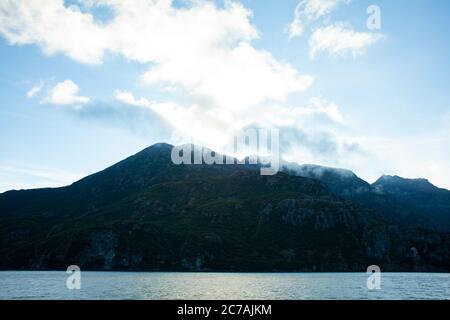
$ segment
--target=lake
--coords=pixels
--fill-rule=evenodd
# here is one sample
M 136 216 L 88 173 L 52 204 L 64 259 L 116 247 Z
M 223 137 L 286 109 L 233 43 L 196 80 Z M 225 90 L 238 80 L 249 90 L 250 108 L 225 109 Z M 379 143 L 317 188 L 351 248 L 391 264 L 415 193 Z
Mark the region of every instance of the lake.
M 279 300 L 292 299 L 296 300 L 307 299 L 450 299 L 450 274 L 434 273 L 381 273 L 381 289 L 369 290 L 366 283 L 368 275 L 364 273 L 170 273 L 160 272 L 156 273 L 146 272 L 81 272 L 81 290 L 69 290 L 66 286 L 66 280 L 69 275 L 61 271 L 2 271 L 0 275 L 0 299 L 156 299 L 272 299 Z

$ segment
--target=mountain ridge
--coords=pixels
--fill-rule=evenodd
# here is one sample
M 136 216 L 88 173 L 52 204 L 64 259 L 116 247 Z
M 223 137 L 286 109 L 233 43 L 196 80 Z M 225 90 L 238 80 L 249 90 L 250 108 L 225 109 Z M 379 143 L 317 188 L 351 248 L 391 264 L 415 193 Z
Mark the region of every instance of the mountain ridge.
M 282 161 L 281 166 L 285 169 L 295 171 L 298 167 L 300 170 L 313 171 L 318 170 L 316 171 L 339 173 L 359 180 L 363 183 L 369 186 L 375 186 L 380 184 L 386 178 L 392 179 L 392 178 L 404 181 L 417 182 L 426 182 L 431 186 L 438 189 L 450 192 L 450 190 L 445 188 L 435 186 L 427 178 L 406 178 L 396 175 L 390 175 L 384 174 L 378 178 L 374 183 L 370 183 L 361 178 L 355 173 L 352 170 L 338 167 L 326 166 L 314 164 L 301 164 L 293 162 Z M 151 152 L 158 149 L 171 149 L 176 146 L 168 143 L 160 142 L 147 147 L 131 156 L 128 157 L 97 172 L 86 176 L 68 185 L 59 187 L 49 187 L 26 189 L 11 189 L 0 193 L 1 194 L 17 191 L 39 190 L 44 189 L 57 189 L 67 187 L 77 183 L 113 167 L 120 164 L 120 163 L 147 152 Z M 205 147 L 192 144 L 187 145 L 193 145 L 198 148 L 212 150 Z M 314 173 L 317 179 L 320 175 L 316 173 Z M 236 162 L 239 159 L 234 158 Z M 182 147 L 181 145 L 176 147 Z
M 0 269 L 60 269 L 76 263 L 83 269 L 106 270 L 227 271 L 364 271 L 368 265 L 377 264 L 387 271 L 450 271 L 450 233 L 425 228 L 412 224 L 400 224 L 374 208 L 336 193 L 324 182 L 318 179 L 281 172 L 273 176 L 261 176 L 257 165 L 173 165 L 170 156 L 173 145 L 159 144 L 143 150 L 101 171 L 62 188 L 16 191 L 0 194 Z

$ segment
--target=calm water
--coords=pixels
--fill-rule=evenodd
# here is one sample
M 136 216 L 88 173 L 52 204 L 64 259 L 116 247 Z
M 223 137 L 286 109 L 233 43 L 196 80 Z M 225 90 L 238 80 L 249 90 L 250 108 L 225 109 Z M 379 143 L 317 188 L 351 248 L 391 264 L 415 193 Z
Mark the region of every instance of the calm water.
M 181 273 L 81 272 L 81 290 L 67 290 L 66 285 L 67 274 L 63 272 L 0 272 L 0 299 L 450 299 L 450 274 L 408 273 L 382 273 L 380 290 L 368 290 L 366 285 L 367 275 L 363 273 L 277 273 L 273 274 L 253 273 Z

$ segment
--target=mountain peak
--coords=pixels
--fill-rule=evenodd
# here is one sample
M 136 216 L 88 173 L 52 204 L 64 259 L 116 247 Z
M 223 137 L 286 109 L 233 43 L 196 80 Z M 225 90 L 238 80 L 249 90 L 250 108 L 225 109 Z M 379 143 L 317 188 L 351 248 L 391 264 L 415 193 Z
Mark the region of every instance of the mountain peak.
M 156 143 L 150 146 L 143 150 L 151 150 L 172 149 L 174 146 L 170 144 L 166 143 Z
M 382 175 L 375 183 L 379 182 L 382 183 L 426 183 L 431 184 L 427 179 L 423 178 L 417 178 L 409 179 L 411 178 L 406 178 L 396 175 Z
M 156 143 L 150 146 L 151 147 L 155 148 L 166 147 L 173 147 L 173 145 L 167 143 L 161 142 L 160 143 Z
M 420 178 L 410 179 L 401 177 L 396 175 L 382 175 L 372 186 L 380 186 L 386 189 L 401 189 L 411 191 L 434 191 L 439 189 L 427 180 L 428 179 Z

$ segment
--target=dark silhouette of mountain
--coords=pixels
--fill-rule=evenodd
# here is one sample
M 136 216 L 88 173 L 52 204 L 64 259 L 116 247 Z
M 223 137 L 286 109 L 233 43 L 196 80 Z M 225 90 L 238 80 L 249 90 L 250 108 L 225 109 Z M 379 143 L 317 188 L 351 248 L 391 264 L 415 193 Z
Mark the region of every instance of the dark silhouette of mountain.
M 428 193 L 447 194 L 450 192 L 447 190 L 438 188 L 425 179 L 407 179 L 397 176 L 392 176 L 384 175 L 377 180 L 373 185 L 375 187 L 386 192 L 398 194 L 401 193 Z
M 283 166 L 284 172 L 305 177 L 316 179 L 321 181 L 327 185 L 333 193 L 342 196 L 349 196 L 354 194 L 367 192 L 371 190 L 370 184 L 360 178 L 350 170 L 344 169 L 327 167 L 309 164 L 299 165 L 295 163 L 284 163 Z
M 358 203 L 362 206 L 373 210 L 392 223 L 408 226 L 421 227 L 438 231 L 450 232 L 450 191 L 438 188 L 425 179 L 407 179 L 396 176 L 382 176 L 375 183 L 370 184 L 360 178 L 349 170 L 311 165 L 300 165 L 293 163 L 285 163 L 283 166 L 284 172 L 310 178 L 318 179 L 328 186 L 334 194 L 344 198 Z
M 260 176 L 260 165 L 174 165 L 170 157 L 173 146 L 166 144 L 156 144 L 102 171 L 63 188 L 11 191 L 0 194 L 0 269 L 61 269 L 73 264 L 79 265 L 82 269 L 113 270 L 314 271 L 364 271 L 370 265 L 377 264 L 385 271 L 450 271 L 450 234 L 395 223 L 370 208 L 339 194 L 340 182 L 351 195 L 361 188 L 371 190 L 378 187 L 369 185 L 352 174 L 345 179 L 335 180 L 333 171 L 311 178 L 281 172 L 273 176 Z
M 450 191 L 445 189 L 438 188 L 425 179 L 407 179 L 396 176 L 383 176 L 372 185 L 376 193 L 389 198 L 390 202 L 395 204 L 394 208 L 392 209 L 382 203 L 377 203 L 383 212 L 388 212 L 389 209 L 394 215 L 398 215 L 400 219 L 409 222 L 410 224 L 443 231 L 450 232 Z

